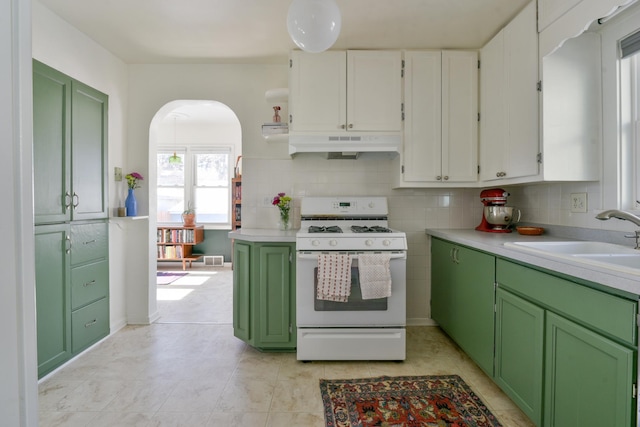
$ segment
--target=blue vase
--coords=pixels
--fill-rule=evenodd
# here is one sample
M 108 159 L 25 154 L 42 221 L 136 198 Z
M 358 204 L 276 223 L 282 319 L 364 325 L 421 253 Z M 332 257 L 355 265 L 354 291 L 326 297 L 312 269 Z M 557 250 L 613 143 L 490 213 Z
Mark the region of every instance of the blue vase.
M 137 201 L 135 197 L 135 194 L 133 189 L 128 189 L 128 195 L 125 201 L 126 213 L 127 216 L 137 216 Z

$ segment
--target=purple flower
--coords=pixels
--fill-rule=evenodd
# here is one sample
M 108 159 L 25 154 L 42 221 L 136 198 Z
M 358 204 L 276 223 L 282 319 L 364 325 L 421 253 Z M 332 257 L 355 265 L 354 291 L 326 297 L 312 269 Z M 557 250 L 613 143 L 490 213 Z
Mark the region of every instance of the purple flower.
M 142 175 L 136 172 L 128 173 L 125 177 L 127 181 L 128 187 L 130 189 L 132 189 L 139 188 L 138 181 L 140 181 L 144 179 Z

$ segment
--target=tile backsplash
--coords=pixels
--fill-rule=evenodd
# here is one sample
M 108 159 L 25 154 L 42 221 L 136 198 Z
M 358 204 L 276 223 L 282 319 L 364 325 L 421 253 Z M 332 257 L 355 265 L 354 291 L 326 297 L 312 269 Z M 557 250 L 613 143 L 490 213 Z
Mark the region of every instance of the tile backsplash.
M 480 223 L 483 207 L 479 197 L 481 188 L 392 189 L 397 173 L 397 163 L 387 158 L 362 158 L 355 160 L 328 160 L 321 155 L 299 155 L 294 159 L 261 159 L 243 158 L 243 228 L 276 228 L 278 224 L 278 210 L 271 205 L 271 201 L 277 193 L 284 192 L 294 198 L 293 221 L 294 228 L 298 228 L 300 223 L 299 199 L 306 196 L 387 196 L 390 208 L 389 221 L 391 227 L 406 232 L 408 240 L 407 283 L 408 295 L 407 315 L 409 320 L 429 319 L 429 288 L 428 241 L 425 228 L 472 228 Z M 599 221 L 594 218 L 600 208 L 600 183 L 549 183 L 542 184 L 502 187 L 511 193 L 507 204 L 520 208 L 522 212 L 522 222 L 625 231 L 633 230 L 634 226 L 626 221 Z M 586 213 L 573 213 L 570 209 L 570 193 L 587 193 L 588 208 Z

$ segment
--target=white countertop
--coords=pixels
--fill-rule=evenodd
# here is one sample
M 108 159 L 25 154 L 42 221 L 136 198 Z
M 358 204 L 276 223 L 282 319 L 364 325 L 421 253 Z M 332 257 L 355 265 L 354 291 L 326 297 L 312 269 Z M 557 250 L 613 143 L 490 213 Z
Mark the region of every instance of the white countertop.
M 427 229 L 426 234 L 444 239 L 502 257 L 511 259 L 578 278 L 601 284 L 611 288 L 631 293 L 640 296 L 640 276 L 616 270 L 615 267 L 609 268 L 594 266 L 568 260 L 556 258 L 552 255 L 539 255 L 503 246 L 505 242 L 528 241 L 566 241 L 571 239 L 545 235 L 537 236 L 526 236 L 515 233 L 490 233 L 478 231 L 471 229 Z
M 228 237 L 232 239 L 253 242 L 276 242 L 295 243 L 297 230 L 289 230 L 285 231 L 277 229 L 256 229 L 243 228 L 229 232 Z

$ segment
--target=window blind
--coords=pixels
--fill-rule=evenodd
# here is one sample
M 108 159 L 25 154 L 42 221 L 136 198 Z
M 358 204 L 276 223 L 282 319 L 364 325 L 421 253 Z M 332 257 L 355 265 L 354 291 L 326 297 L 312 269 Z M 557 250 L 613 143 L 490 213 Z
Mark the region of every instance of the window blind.
M 632 55 L 640 51 L 640 30 L 630 35 L 620 41 L 620 46 L 623 59 L 624 58 Z

